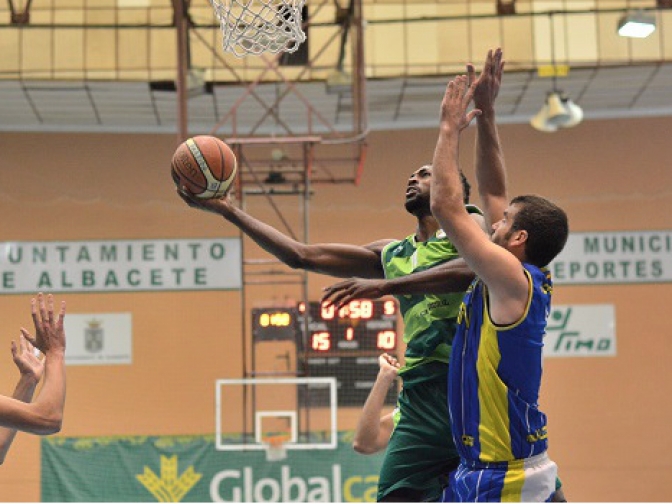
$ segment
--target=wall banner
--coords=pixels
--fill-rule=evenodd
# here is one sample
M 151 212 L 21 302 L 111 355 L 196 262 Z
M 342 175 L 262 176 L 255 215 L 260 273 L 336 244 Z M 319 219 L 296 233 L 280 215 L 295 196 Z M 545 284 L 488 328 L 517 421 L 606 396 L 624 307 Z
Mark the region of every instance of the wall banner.
M 615 310 L 613 305 L 552 305 L 546 328 L 547 333 L 544 339 L 544 357 L 612 357 L 616 355 Z
M 563 251 L 550 265 L 555 284 L 613 284 L 636 283 L 656 283 L 672 281 L 672 231 L 619 231 L 617 232 L 592 232 L 570 233 L 567 243 Z
M 49 502 L 375 502 L 378 476 L 383 454 L 367 456 L 358 454 L 351 447 L 353 431 L 340 432 L 338 447 L 334 450 L 287 450 L 287 459 L 267 462 L 265 451 L 216 451 L 214 436 L 82 438 L 47 437 L 41 440 L 41 501 Z
M 119 365 L 132 363 L 132 313 L 78 314 L 72 314 L 68 313 L 65 319 L 64 325 L 67 336 L 67 343 L 65 357 L 67 365 Z
M 0 294 L 34 293 L 41 291 L 52 293 L 77 292 L 114 292 L 240 289 L 242 284 L 241 246 L 239 237 L 219 239 L 199 239 L 49 242 L 0 242 Z

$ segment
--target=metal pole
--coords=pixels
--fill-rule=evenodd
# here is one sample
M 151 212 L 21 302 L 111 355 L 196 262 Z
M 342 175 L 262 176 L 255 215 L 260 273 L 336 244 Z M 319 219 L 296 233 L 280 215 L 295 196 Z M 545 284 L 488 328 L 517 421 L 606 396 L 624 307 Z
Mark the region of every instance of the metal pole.
M 353 113 L 354 129 L 358 135 L 368 130 L 368 126 L 366 86 L 365 65 L 364 36 L 364 24 L 361 0 L 353 0 L 354 4 L 354 28 L 353 33 L 354 37 L 353 58 L 354 73 L 353 80 L 353 99 L 354 109 Z
M 177 73 L 176 78 L 177 100 L 177 143 L 179 144 L 188 138 L 188 112 L 187 103 L 188 93 L 186 76 L 189 68 L 188 57 L 188 25 L 187 20 L 188 0 L 172 0 L 174 12 L 174 22 L 176 30 L 177 40 Z

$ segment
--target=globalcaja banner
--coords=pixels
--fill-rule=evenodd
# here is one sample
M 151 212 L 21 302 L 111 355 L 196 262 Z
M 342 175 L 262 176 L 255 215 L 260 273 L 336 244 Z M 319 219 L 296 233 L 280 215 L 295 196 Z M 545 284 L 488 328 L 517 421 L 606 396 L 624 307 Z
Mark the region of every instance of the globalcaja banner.
M 0 294 L 34 293 L 40 291 L 47 291 L 51 293 L 76 292 L 108 292 L 241 289 L 242 283 L 241 247 L 239 238 L 201 239 L 41 242 L 0 242 Z
M 591 232 L 571 233 L 563 251 L 550 265 L 555 284 L 612 284 L 672 282 L 672 231 L 614 231 L 612 232 Z
M 283 460 L 269 461 L 265 451 L 216 451 L 213 436 L 167 437 L 65 438 L 59 437 L 44 438 L 41 443 L 41 500 L 47 502 L 375 502 L 378 474 L 383 454 L 365 456 L 356 453 L 351 446 L 353 431 L 339 432 L 338 447 L 332 450 L 286 450 L 287 456 Z

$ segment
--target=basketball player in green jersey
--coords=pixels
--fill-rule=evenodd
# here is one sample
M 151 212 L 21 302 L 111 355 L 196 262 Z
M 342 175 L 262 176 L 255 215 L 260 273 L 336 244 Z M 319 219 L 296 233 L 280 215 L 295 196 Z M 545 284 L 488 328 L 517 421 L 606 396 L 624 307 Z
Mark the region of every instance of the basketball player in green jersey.
M 228 198 L 200 200 L 183 188 L 177 192 L 188 205 L 220 215 L 235 225 L 261 247 L 291 267 L 338 277 L 358 277 L 366 279 L 388 279 L 386 286 L 389 294 L 395 294 L 395 287 L 407 292 L 419 292 L 402 297 L 402 311 L 406 312 L 404 338 L 407 343 L 406 362 L 403 370 L 404 390 L 399 402 L 400 418 L 386 455 L 378 495 L 380 501 L 437 501 L 443 492 L 442 478 L 450 472 L 450 462 L 460 462 L 451 440 L 448 419 L 446 388 L 446 375 L 455 318 L 464 292 L 474 277 L 463 261 L 457 260 L 457 252 L 438 225 L 429 209 L 432 166 L 423 166 L 412 174 L 407 182 L 405 208 L 418 219 L 415 233 L 400 241 L 387 239 L 361 246 L 337 243 L 304 244 L 293 239 L 234 206 Z M 448 294 L 423 294 L 432 283 Z M 483 227 L 483 220 L 475 207 L 469 207 L 475 220 Z M 462 177 L 465 201 L 468 197 L 469 185 Z M 404 280 L 409 274 L 418 271 L 427 273 L 415 275 L 410 282 Z
M 424 225 L 404 239 L 389 243 L 381 249 L 381 259 L 385 275 L 383 281 L 346 280 L 326 289 L 324 299 L 340 306 L 344 296 L 355 298 L 379 297 L 380 293 L 375 292 L 376 286 L 386 289 L 384 294 L 396 294 L 404 322 L 403 340 L 406 345 L 404 364 L 398 372 L 403 382 L 397 403 L 397 414 L 380 471 L 377 497 L 380 502 L 411 502 L 436 501 L 445 483 L 443 476 L 457 466 L 459 458 L 450 436 L 450 427 L 448 417 L 446 376 L 455 323 L 463 293 L 462 289 L 446 292 L 438 283 L 437 269 L 442 264 L 462 264 L 455 249 L 429 213 L 428 198 L 432 171 L 429 165 L 415 171 L 408 184 L 406 209 L 418 217 Z M 480 219 L 477 208 L 467 205 L 467 209 Z M 355 291 L 347 289 L 346 285 L 357 286 Z M 427 294 L 433 290 L 444 293 Z M 418 283 L 411 286 L 411 279 Z M 463 177 L 463 186 L 468 187 Z

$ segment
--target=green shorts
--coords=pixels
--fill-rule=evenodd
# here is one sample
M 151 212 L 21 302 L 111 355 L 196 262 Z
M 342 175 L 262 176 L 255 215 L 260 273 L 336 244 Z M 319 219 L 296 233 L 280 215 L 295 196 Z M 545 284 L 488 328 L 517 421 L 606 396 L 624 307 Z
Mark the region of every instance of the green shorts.
M 459 457 L 452 439 L 447 401 L 447 376 L 443 375 L 434 379 L 403 388 L 398 399 L 398 407 L 400 411 L 399 421 L 394 430 L 387 448 L 380 473 L 377 498 L 379 501 L 392 492 L 400 492 L 410 500 L 417 501 L 439 501 L 448 479 L 448 473 L 459 466 Z

